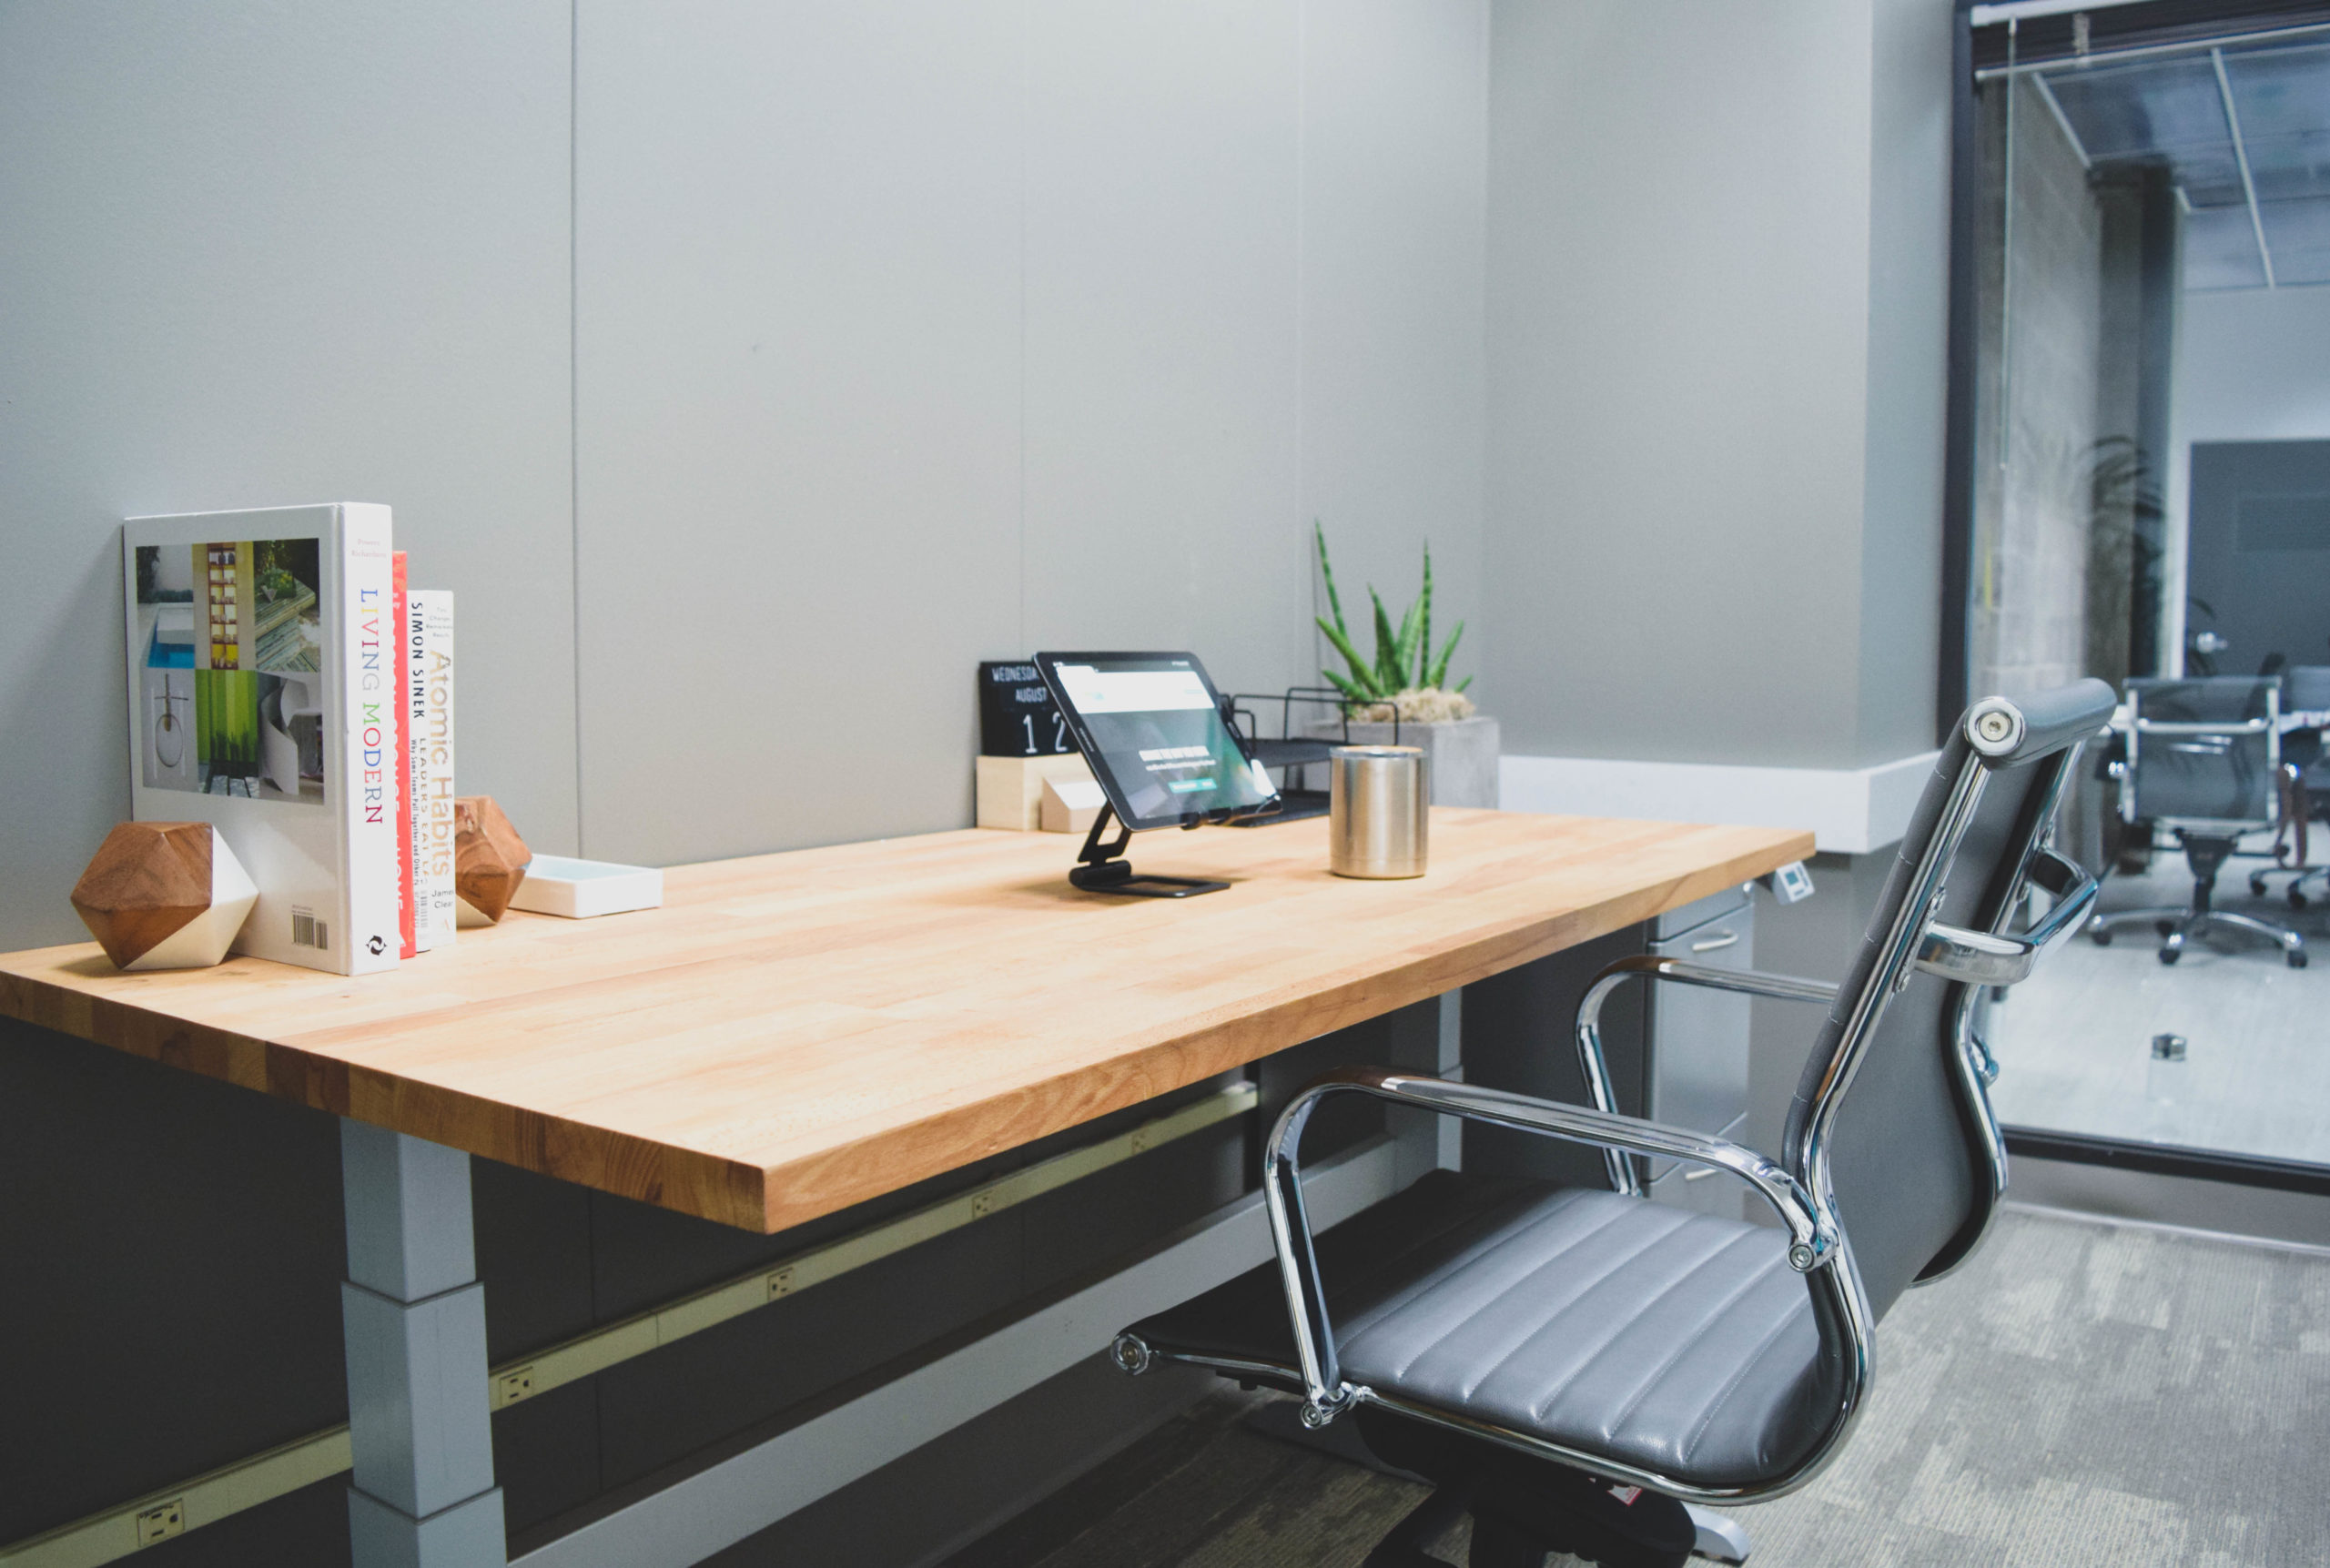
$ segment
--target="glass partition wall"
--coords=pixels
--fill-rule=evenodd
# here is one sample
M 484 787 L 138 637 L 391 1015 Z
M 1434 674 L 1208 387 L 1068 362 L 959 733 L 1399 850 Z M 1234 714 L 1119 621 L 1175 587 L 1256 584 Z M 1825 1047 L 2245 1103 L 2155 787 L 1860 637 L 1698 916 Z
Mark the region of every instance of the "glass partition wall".
M 1966 683 L 1973 695 L 2099 675 L 2134 698 L 2112 744 L 2098 744 L 2059 829 L 2059 846 L 2105 874 L 2102 921 L 1991 1012 L 1996 1107 L 2026 1144 L 2053 1135 L 2330 1166 L 2330 884 L 2296 873 L 2330 856 L 2329 765 L 2315 759 L 2330 693 L 2330 26 L 2224 22 L 2143 33 L 2141 5 L 2019 22 L 1975 19 L 1971 227 L 1971 427 L 1957 443 L 1973 467 L 1964 531 Z

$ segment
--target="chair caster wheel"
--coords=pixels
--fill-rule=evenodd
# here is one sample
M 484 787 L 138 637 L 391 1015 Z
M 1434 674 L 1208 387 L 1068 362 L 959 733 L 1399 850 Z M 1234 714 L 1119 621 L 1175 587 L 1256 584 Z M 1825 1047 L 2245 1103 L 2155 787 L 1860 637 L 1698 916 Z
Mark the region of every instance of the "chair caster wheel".
M 2093 944 L 2100 947 L 2108 947 L 2112 942 L 2112 933 L 2107 929 L 2098 927 L 2091 930 L 2089 936 Z
M 2174 966 L 2182 956 L 2181 950 L 2170 948 L 2163 948 L 2157 954 L 2158 961 L 2164 966 Z
M 2295 950 L 2286 953 L 2286 963 L 2289 967 L 2295 969 L 2303 969 L 2308 966 L 2308 955 L 2302 950 Z
M 2309 901 L 2307 895 L 2293 887 L 2287 894 L 2287 901 L 2290 907 L 2295 910 L 2303 910 L 2308 906 Z
M 2173 922 L 2163 920 L 2153 922 L 2155 933 L 2164 938 L 2173 934 L 2175 926 Z
M 2268 890 L 2264 876 L 2261 874 L 2253 874 L 2248 880 L 2250 890 L 2254 896 L 2264 896 Z

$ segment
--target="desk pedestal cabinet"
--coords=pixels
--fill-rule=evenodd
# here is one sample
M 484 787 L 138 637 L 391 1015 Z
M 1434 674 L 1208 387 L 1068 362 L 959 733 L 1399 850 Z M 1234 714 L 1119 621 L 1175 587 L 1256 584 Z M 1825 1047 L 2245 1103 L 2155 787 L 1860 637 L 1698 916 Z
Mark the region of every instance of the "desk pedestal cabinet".
M 1570 1103 L 1588 1104 L 1571 1029 L 1578 1002 L 1597 974 L 1613 961 L 1646 953 L 1708 966 L 1753 968 L 1755 910 L 1747 887 L 1734 886 L 1655 917 L 1644 926 L 1610 935 L 1467 986 L 1464 1015 L 1464 1055 L 1467 1081 Z M 1656 988 L 1636 981 L 1618 988 L 1605 1005 L 1602 1031 L 1618 1109 L 1735 1140 L 1743 1129 L 1748 1098 L 1751 1002 L 1747 996 L 1674 986 Z M 1583 1146 L 1474 1125 L 1465 1131 L 1465 1168 L 1480 1173 L 1535 1177 L 1596 1189 L 1608 1186 L 1601 1153 Z M 1653 1199 L 1734 1219 L 1742 1218 L 1741 1189 L 1732 1180 L 1697 1179 L 1699 1168 L 1660 1159 L 1643 1171 Z M 1758 1202 L 1748 1219 L 1767 1212 Z
M 1738 1142 L 1744 1131 L 1749 1087 L 1751 1000 L 1748 996 L 1681 986 L 1648 987 L 1640 1098 L 1647 1118 Z M 1752 895 L 1746 887 L 1661 916 L 1649 924 L 1649 955 L 1725 969 L 1753 969 L 1754 939 Z M 1763 1207 L 1711 1168 L 1654 1159 L 1647 1162 L 1648 1193 L 1653 1199 L 1733 1219 L 1742 1218 L 1742 1201 L 1752 1202 L 1759 1219 Z

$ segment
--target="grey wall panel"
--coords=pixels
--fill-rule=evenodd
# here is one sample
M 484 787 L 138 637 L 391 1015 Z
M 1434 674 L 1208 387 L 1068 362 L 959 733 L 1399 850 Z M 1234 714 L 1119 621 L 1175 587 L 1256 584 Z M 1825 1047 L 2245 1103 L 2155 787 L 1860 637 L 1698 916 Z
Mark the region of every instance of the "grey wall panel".
M 0 585 L 0 794 L 11 803 L 0 833 L 0 950 L 82 936 L 65 895 L 107 827 L 128 813 L 117 528 L 124 514 L 346 499 L 390 502 L 418 582 L 461 592 L 462 785 L 498 794 L 533 843 L 555 850 L 573 842 L 567 315 L 568 7 L 553 0 L 482 7 L 428 3 L 386 9 L 288 5 L 0 6 L 0 532 L 9 560 Z
M 1867 239 L 1869 24 L 1851 1 L 1772 8 L 1577 1 L 1497 5 L 1492 56 L 1489 237 L 1490 582 L 1484 600 L 1495 647 L 1485 687 L 1510 752 L 1798 765 L 1849 764 L 1855 742 Z
M 923 4 L 634 5 L 588 0 L 579 8 L 576 240 L 582 798 L 588 854 L 655 865 L 968 824 L 974 662 L 1018 649 L 1020 19 L 1017 6 Z
M 1479 670 L 1487 630 L 1480 621 L 1484 440 L 1488 6 L 1432 0 L 1342 0 L 1310 5 L 1302 46 L 1302 505 L 1294 549 L 1308 562 L 1310 519 L 1326 528 L 1348 616 L 1364 615 L 1364 584 L 1379 586 L 1396 615 L 1417 591 L 1422 541 L 1433 546 L 1436 643 L 1471 616 L 1451 679 Z M 1317 658 L 1341 663 L 1316 634 Z
M 1222 685 L 1251 690 L 1292 680 L 1308 644 L 1302 612 L 1308 600 L 1297 506 L 1299 11 L 1292 0 L 1157 6 L 1137 0 L 1037 0 L 1030 20 L 1026 259 L 1026 640 L 1048 648 L 1197 648 Z
M 1871 764 L 1922 751 L 1935 744 L 1934 689 L 1940 650 L 1944 405 L 1947 390 L 1949 224 L 1951 116 L 1952 17 L 1949 8 L 1922 0 L 1874 0 L 1872 6 L 1869 323 L 1859 665 L 1859 762 Z
M 586 3 L 579 17 L 576 258 L 582 794 L 590 854 L 661 863 L 967 824 L 973 661 L 1080 644 L 1191 646 L 1233 688 L 1316 679 L 1308 516 L 1330 513 L 1349 580 L 1411 596 L 1422 538 L 1438 541 L 1442 627 L 1474 611 L 1479 571 L 1484 8 L 1381 1 L 1348 10 L 1277 4 L 635 7 Z
M 1775 8 L 1574 0 L 1496 6 L 1492 56 L 1488 276 L 1490 454 L 1486 609 L 1494 644 L 1485 688 L 1512 753 L 1842 768 L 1885 761 L 1929 746 L 1938 586 L 1947 106 L 1946 9 L 1906 0 L 1835 0 Z

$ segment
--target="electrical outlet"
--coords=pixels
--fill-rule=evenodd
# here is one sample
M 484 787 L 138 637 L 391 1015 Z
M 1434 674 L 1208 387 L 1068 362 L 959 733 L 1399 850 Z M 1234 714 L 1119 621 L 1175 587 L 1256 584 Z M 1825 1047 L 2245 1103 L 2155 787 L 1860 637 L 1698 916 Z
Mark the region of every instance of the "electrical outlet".
M 494 1380 L 492 1408 L 498 1410 L 529 1398 L 535 1392 L 534 1369 L 531 1363 L 498 1375 Z
M 1132 1154 L 1139 1155 L 1149 1151 L 1155 1129 L 1144 1126 L 1134 1130 L 1130 1137 L 1130 1149 Z
M 972 1209 L 973 1219 L 984 1219 L 994 1211 L 996 1205 L 996 1195 L 991 1191 L 982 1191 L 974 1196 Z
M 772 1271 L 766 1278 L 767 1300 L 775 1300 L 791 1294 L 793 1283 L 793 1270 L 789 1267 Z
M 142 1547 L 183 1534 L 185 1527 L 184 1498 L 177 1498 L 142 1512 L 136 1516 L 136 1539 L 137 1546 Z

